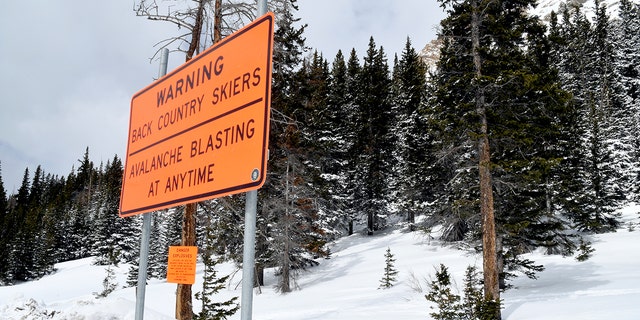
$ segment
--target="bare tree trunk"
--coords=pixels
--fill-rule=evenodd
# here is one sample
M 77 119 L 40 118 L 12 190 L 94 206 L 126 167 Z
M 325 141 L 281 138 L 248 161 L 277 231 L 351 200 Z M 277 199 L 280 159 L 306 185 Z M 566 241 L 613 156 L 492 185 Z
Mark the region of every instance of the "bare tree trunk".
M 479 5 L 479 0 L 472 1 L 472 23 L 471 27 L 472 37 L 472 50 L 475 73 L 476 73 L 476 95 L 475 99 L 477 112 L 480 119 L 480 136 L 478 142 L 480 193 L 480 206 L 482 225 L 483 261 L 484 289 L 485 298 L 489 301 L 496 302 L 500 300 L 498 265 L 496 247 L 496 238 L 493 195 L 492 184 L 491 163 L 485 100 L 485 93 L 481 83 L 482 71 L 482 61 L 479 50 L 480 46 L 480 35 L 481 15 Z M 496 319 L 501 319 L 500 308 L 496 308 Z
M 188 284 L 178 284 L 176 294 L 176 319 L 181 320 L 193 320 L 192 285 Z M 197 202 L 186 204 L 184 213 L 181 246 L 196 246 L 196 220 Z M 189 48 L 186 54 L 186 62 L 190 61 L 197 52 L 199 47 L 204 15 L 205 0 L 200 0 L 199 3 L 191 40 Z
M 222 0 L 216 0 L 215 3 L 215 7 L 214 20 L 213 41 L 214 44 L 219 42 L 221 40 L 222 36 L 221 30 L 222 24 Z
M 193 319 L 192 292 L 190 284 L 177 284 L 176 303 L 176 319 L 181 320 L 189 320 Z M 183 223 L 181 246 L 196 246 L 196 221 L 195 217 L 197 208 L 197 203 L 190 203 L 185 206 L 185 209 Z
M 290 252 L 290 244 L 288 238 L 289 234 L 288 233 L 288 227 L 284 234 L 285 238 L 285 242 L 282 254 L 282 266 L 281 283 L 280 290 L 282 293 L 286 293 L 291 292 L 291 288 L 290 279 L 291 276 L 290 271 L 291 265 L 290 267 L 291 262 L 289 258 Z
M 264 267 L 261 263 L 257 262 L 256 261 L 255 270 L 255 276 L 254 287 L 257 287 L 264 286 Z
M 202 30 L 204 15 L 205 0 L 200 0 L 199 3 L 197 13 L 195 20 L 194 26 L 191 33 L 191 41 L 188 49 L 186 55 L 186 61 L 191 60 L 193 56 L 197 54 L 200 43 L 200 38 Z
M 290 279 L 290 247 L 289 230 L 292 216 L 290 218 L 289 211 L 290 201 L 289 196 L 291 191 L 289 182 L 291 173 L 290 174 L 290 169 L 289 160 L 287 159 L 286 171 L 285 180 L 285 211 L 283 219 L 284 235 L 283 234 L 284 241 L 284 245 L 282 255 L 281 280 L 280 291 L 284 293 L 291 292 Z

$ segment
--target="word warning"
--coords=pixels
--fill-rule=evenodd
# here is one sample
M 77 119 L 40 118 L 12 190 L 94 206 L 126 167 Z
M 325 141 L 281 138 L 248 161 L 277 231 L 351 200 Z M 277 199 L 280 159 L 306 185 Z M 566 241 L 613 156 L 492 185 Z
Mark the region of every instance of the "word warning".
M 273 14 L 269 13 L 256 20 L 137 93 L 131 99 L 130 123 L 120 205 L 120 216 L 124 217 L 198 201 L 258 189 L 263 185 L 266 175 L 270 106 L 273 40 Z

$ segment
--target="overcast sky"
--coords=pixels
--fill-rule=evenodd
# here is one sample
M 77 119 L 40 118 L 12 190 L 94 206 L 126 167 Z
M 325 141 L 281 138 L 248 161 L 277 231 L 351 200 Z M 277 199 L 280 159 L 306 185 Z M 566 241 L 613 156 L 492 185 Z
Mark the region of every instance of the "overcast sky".
M 122 160 L 126 149 L 130 102 L 134 93 L 151 83 L 158 74 L 157 61 L 149 61 L 157 49 L 153 45 L 178 33 L 177 28 L 167 23 L 149 21 L 135 16 L 132 1 L 19 0 L 5 2 L 0 13 L 0 158 L 2 179 L 8 192 L 15 193 L 20 185 L 25 168 L 29 168 L 31 178 L 38 164 L 47 173 L 66 176 L 83 156 L 86 146 L 96 166 L 113 158 L 117 154 Z M 444 15 L 435 0 L 298 0 L 302 22 L 308 24 L 305 34 L 308 46 L 319 50 L 331 62 L 340 48 L 347 55 L 352 48 L 356 49 L 360 57 L 364 55 L 371 35 L 378 45 L 384 47 L 390 64 L 395 53 L 401 51 L 408 35 L 418 50 L 435 37 L 435 28 Z M 169 71 L 184 61 L 184 57 L 176 54 L 169 57 Z

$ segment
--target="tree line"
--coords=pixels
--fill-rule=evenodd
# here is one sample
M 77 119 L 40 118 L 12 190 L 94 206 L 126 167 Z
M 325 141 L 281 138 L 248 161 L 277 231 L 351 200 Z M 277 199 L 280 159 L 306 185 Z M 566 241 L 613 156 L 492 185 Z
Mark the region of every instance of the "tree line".
M 593 8 L 564 6 L 545 23 L 525 13 L 535 1 L 439 0 L 447 14 L 438 35 L 442 45 L 440 59 L 430 72 L 408 39 L 401 53 L 390 58 L 372 37 L 365 53 L 339 51 L 330 62 L 324 55 L 305 46 L 304 27 L 296 16 L 295 0 L 279 9 L 276 20 L 272 97 L 272 118 L 267 182 L 259 192 L 256 250 L 257 282 L 262 283 L 265 269 L 276 270 L 280 292 L 295 290 L 295 272 L 318 263 L 315 259 L 331 256 L 328 242 L 359 231 L 370 235 L 402 221 L 413 230 L 440 231 L 443 241 L 459 241 L 482 251 L 483 217 L 480 213 L 487 194 L 492 195 L 500 289 L 508 288 L 508 279 L 520 272 L 532 277 L 544 267 L 521 256 L 539 247 L 551 254 L 573 255 L 585 244 L 584 235 L 613 231 L 621 225 L 615 211 L 626 203 L 639 200 L 640 102 L 640 15 L 637 3 L 621 0 L 618 17 L 612 18 L 599 0 Z M 123 164 L 117 155 L 105 164 L 93 165 L 87 151 L 67 177 L 47 174 L 38 166 L 32 176 L 27 168 L 18 193 L 7 195 L 0 177 L 0 284 L 8 284 L 35 279 L 52 272 L 56 262 L 92 256 L 97 264 L 132 263 L 131 282 L 135 283 L 141 220 L 137 217 L 121 219 L 117 215 Z M 211 255 L 242 263 L 243 194 L 198 203 L 197 243 L 209 262 Z M 168 246 L 179 242 L 183 207 L 154 213 L 148 276 L 164 278 Z M 482 170 L 489 184 L 481 187 Z M 474 19 L 473 9 L 483 8 Z

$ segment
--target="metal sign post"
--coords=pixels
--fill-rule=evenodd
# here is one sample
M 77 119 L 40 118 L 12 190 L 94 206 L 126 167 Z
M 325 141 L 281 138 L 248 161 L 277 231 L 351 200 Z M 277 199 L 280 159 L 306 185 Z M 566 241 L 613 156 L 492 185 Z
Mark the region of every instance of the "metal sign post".
M 241 314 L 241 320 L 250 320 L 252 317 L 252 307 L 254 280 L 255 252 L 256 217 L 257 212 L 257 190 L 246 192 L 244 239 L 242 278 Z
M 141 240 L 140 256 L 139 260 L 138 277 L 136 296 L 135 320 L 142 320 L 144 312 L 144 304 L 146 287 L 147 269 L 148 263 L 151 222 L 153 212 L 148 212 L 143 215 L 143 222 Z M 160 78 L 166 74 L 167 69 L 169 49 L 165 48 L 161 51 L 160 66 L 158 78 Z
M 253 294 L 255 259 L 255 242 L 256 226 L 257 204 L 257 189 L 246 192 L 245 217 L 244 236 L 242 280 L 241 311 L 241 320 L 252 320 L 252 315 Z M 267 13 L 267 0 L 258 0 L 257 5 L 257 16 L 259 17 Z

